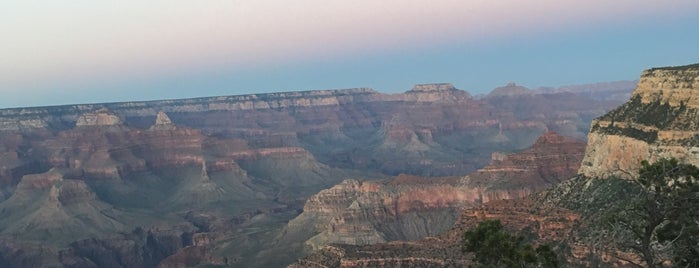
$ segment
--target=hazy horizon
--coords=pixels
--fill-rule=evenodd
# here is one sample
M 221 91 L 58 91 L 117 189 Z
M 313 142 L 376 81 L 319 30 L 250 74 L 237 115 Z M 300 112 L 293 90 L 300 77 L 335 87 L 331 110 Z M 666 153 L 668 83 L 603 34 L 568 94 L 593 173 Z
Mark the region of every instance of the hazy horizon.
M 477 95 L 511 82 L 529 87 L 574 85 L 637 79 L 642 70 L 653 67 L 683 65 L 699 62 L 699 15 L 699 2 L 686 0 L 666 1 L 561 1 L 547 0 L 515 1 L 443 0 L 373 1 L 331 2 L 315 0 L 287 1 L 150 1 L 134 2 L 80 0 L 67 3 L 49 3 L 29 0 L 0 3 L 0 80 L 0 108 L 149 100 L 305 90 L 369 87 L 385 93 L 408 91 L 414 84 L 446 82 Z

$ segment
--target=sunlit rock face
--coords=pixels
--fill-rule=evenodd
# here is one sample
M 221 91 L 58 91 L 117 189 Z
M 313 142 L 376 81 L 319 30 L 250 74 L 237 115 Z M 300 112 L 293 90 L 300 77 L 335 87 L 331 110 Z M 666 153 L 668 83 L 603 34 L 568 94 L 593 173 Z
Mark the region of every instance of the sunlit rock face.
M 685 163 L 699 165 L 699 65 L 651 69 L 643 72 L 636 89 L 628 102 L 592 122 L 586 154 L 579 172 L 585 176 L 603 178 L 611 176 L 628 177 L 635 176 L 642 160 L 653 162 L 660 158 L 674 157 Z

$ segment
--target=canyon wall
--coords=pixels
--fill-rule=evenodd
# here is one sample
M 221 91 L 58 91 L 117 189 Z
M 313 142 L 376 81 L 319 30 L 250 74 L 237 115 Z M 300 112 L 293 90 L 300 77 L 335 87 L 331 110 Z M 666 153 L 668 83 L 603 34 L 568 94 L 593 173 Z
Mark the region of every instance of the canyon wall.
M 302 236 L 303 232 L 308 238 L 306 244 L 315 250 L 331 244 L 365 245 L 398 240 L 415 240 L 428 236 L 434 236 L 451 228 L 458 218 L 462 209 L 481 206 L 493 200 L 512 199 L 520 199 L 575 175 L 583 156 L 585 144 L 578 140 L 564 137 L 556 133 L 550 132 L 541 136 L 532 147 L 515 154 L 494 153 L 490 164 L 474 173 L 463 177 L 431 178 L 402 175 L 388 180 L 375 182 L 371 181 L 346 180 L 335 186 L 310 197 L 304 207 L 303 213 L 290 222 L 286 228 L 287 235 Z
M 492 153 L 521 151 L 534 143 L 541 134 L 552 130 L 576 138 L 585 138 L 590 120 L 615 106 L 616 102 L 595 100 L 568 93 L 499 94 L 477 98 L 448 84 L 423 84 L 401 94 L 382 94 L 370 89 L 328 90 L 214 97 L 192 99 L 5 109 L 0 110 L 0 266 L 94 266 L 118 264 L 123 266 L 186 265 L 208 264 L 250 266 L 279 266 L 299 257 L 302 250 L 285 253 L 268 249 L 303 248 L 304 243 L 315 236 L 313 246 L 338 241 L 361 243 L 418 238 L 445 230 L 458 218 L 459 209 L 489 200 L 520 197 L 556 181 L 569 167 L 566 161 L 525 149 L 518 157 Z M 330 188 L 348 178 L 353 178 L 335 189 L 341 196 L 305 201 L 320 190 Z M 315 226 L 308 230 L 285 226 L 289 220 L 311 214 L 318 212 L 296 226 Z M 513 177 L 515 173 L 522 181 L 508 184 Z M 362 237 L 351 237 L 354 231 L 362 232 Z M 394 180 L 375 180 L 390 177 Z
M 683 162 L 699 166 L 699 65 L 651 69 L 643 72 L 637 86 L 628 102 L 592 122 L 587 149 L 580 171 L 584 176 L 602 178 L 614 176 L 629 178 L 635 176 L 642 160 L 653 162 L 660 158 L 674 157 Z

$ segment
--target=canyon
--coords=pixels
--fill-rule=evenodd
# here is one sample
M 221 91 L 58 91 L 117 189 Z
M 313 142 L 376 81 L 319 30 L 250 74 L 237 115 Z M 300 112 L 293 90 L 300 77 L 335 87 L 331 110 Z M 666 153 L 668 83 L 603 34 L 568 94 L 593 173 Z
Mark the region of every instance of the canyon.
M 310 197 L 306 203 L 302 213 L 287 225 L 285 232 L 293 234 L 297 237 L 311 226 L 312 236 L 306 241 L 307 245 L 316 250 L 330 244 L 364 245 L 399 240 L 416 240 L 424 237 L 437 235 L 451 228 L 458 218 L 463 209 L 478 207 L 493 200 L 520 199 L 553 185 L 576 174 L 583 156 L 585 144 L 581 141 L 565 137 L 553 132 L 543 134 L 530 148 L 513 154 L 494 153 L 490 164 L 471 174 L 461 177 L 427 178 L 409 175 L 402 175 L 383 181 L 359 181 L 354 179 L 346 180 L 335 186 Z
M 0 266 L 131 267 L 217 265 L 257 267 L 286 265 L 309 251 L 336 242 L 364 244 L 437 235 L 458 221 L 459 210 L 497 199 L 519 198 L 554 184 L 577 169 L 583 146 L 578 140 L 586 138 L 592 119 L 619 105 L 618 100 L 588 97 L 572 91 L 540 92 L 509 84 L 490 96 L 476 97 L 449 84 L 424 84 L 400 94 L 383 94 L 367 88 L 212 97 L 192 99 L 0 109 Z M 276 250 L 286 248 L 299 249 L 283 254 Z
M 461 249 L 464 232 L 484 219 L 498 219 L 511 232 L 519 234 L 541 243 L 552 245 L 568 264 L 584 267 L 598 265 L 613 267 L 636 267 L 628 262 L 643 263 L 641 257 L 623 249 L 600 244 L 609 233 L 594 233 L 598 228 L 592 225 L 604 220 L 606 208 L 629 194 L 628 184 L 632 184 L 643 159 L 654 163 L 657 159 L 673 157 L 681 163 L 697 165 L 699 159 L 697 137 L 699 117 L 696 91 L 699 86 L 699 64 L 683 66 L 656 68 L 643 71 L 637 87 L 627 102 L 592 121 L 587 145 L 576 175 L 567 178 L 564 173 L 551 173 L 552 177 L 560 179 L 553 187 L 517 200 L 507 199 L 495 200 L 464 210 L 453 227 L 439 234 L 412 241 L 396 241 L 376 243 L 369 245 L 349 245 L 345 243 L 336 243 L 323 246 L 306 257 L 300 259 L 287 267 L 464 267 L 474 264 L 473 255 L 463 253 Z M 500 168 L 486 167 L 474 174 Z M 489 182 L 493 178 L 486 176 L 484 181 Z M 493 160 L 502 158 L 494 153 Z M 609 220 L 600 222 L 609 224 Z M 508 166 L 506 162 L 500 165 Z

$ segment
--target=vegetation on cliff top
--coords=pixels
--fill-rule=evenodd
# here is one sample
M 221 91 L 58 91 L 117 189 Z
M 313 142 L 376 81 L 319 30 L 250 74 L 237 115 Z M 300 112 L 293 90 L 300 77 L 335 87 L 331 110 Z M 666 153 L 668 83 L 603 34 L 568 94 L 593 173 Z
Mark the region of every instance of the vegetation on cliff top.
M 697 267 L 699 263 L 699 213 L 699 183 L 699 168 L 691 165 L 679 163 L 676 159 L 662 159 L 652 164 L 644 161 L 636 179 L 630 180 L 616 178 L 600 179 L 591 179 L 579 177 L 558 186 L 544 196 L 544 199 L 577 211 L 583 215 L 582 224 L 576 232 L 578 238 L 572 238 L 568 243 L 582 242 L 587 245 L 588 255 L 584 261 L 590 267 L 604 266 L 608 257 L 639 267 Z
M 696 64 L 684 65 L 680 66 L 676 66 L 658 67 L 649 69 L 649 71 L 664 70 L 682 70 L 695 69 L 699 69 L 699 63 L 694 63 Z
M 699 263 L 699 214 L 699 183 L 699 168 L 691 165 L 678 163 L 677 159 L 662 159 L 652 164 L 644 161 L 638 177 L 635 181 L 638 185 L 638 194 L 622 202 L 616 207 L 606 212 L 607 230 L 614 245 L 621 249 L 636 253 L 643 261 L 646 267 L 664 267 L 670 263 L 675 267 L 697 267 Z
M 463 240 L 462 251 L 466 253 L 470 252 L 475 254 L 476 267 L 540 267 L 549 268 L 559 267 L 557 256 L 548 245 L 540 245 L 535 249 L 531 244 L 526 242 L 524 236 L 514 236 L 504 230 L 499 220 L 486 220 L 479 223 L 478 226 L 464 233 Z
M 641 96 L 636 95 L 623 105 L 611 111 L 599 119 L 612 122 L 638 123 L 655 127 L 659 129 L 671 129 L 674 127 L 682 126 L 682 115 L 687 113 L 690 109 L 683 103 L 676 107 L 672 106 L 668 103 L 662 103 L 659 101 L 655 101 L 645 104 L 641 100 Z

